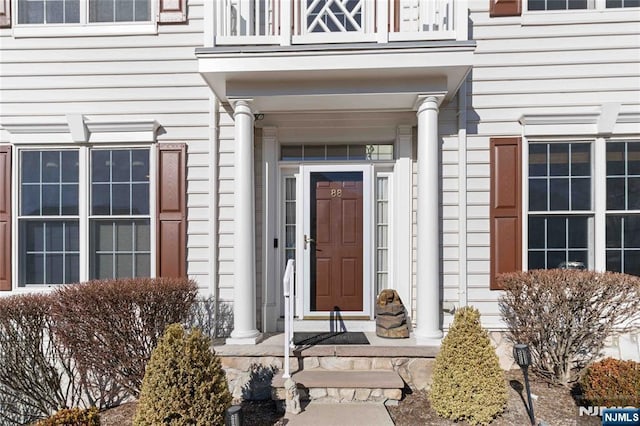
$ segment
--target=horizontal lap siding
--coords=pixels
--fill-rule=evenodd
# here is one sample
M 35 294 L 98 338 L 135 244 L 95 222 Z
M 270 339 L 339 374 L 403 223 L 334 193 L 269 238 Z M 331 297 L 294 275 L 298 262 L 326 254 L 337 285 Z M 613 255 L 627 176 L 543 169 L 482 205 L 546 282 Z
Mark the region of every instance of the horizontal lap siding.
M 608 102 L 622 102 L 621 112 L 640 112 L 640 69 L 639 22 L 631 22 L 631 12 L 624 14 L 627 22 L 611 23 L 598 23 L 598 19 L 606 19 L 616 12 L 594 12 L 589 22 L 567 25 L 521 25 L 527 17 L 490 18 L 482 2 L 472 3 L 470 19 L 473 23 L 473 35 L 477 44 L 467 105 L 467 232 L 467 291 L 468 303 L 479 308 L 483 314 L 483 321 L 487 326 L 501 326 L 497 302 L 500 292 L 489 290 L 490 259 L 489 210 L 489 138 L 499 136 L 520 136 L 522 128 L 518 121 L 523 114 L 568 114 L 596 111 L 601 104 Z
M 158 35 L 13 38 L 11 29 L 0 29 L 0 122 L 42 122 L 65 121 L 65 114 L 82 114 L 89 120 L 156 120 L 162 127 L 158 135 L 158 142 L 183 142 L 188 144 L 187 169 L 187 274 L 196 280 L 204 293 L 211 292 L 215 284 L 211 276 L 211 260 L 214 255 L 211 245 L 210 226 L 212 189 L 210 166 L 214 154 L 210 152 L 209 131 L 209 91 L 198 72 L 198 66 L 194 51 L 203 44 L 203 0 L 190 0 L 188 5 L 189 19 L 187 24 L 158 25 Z M 9 134 L 0 128 L 0 143 L 9 142 Z

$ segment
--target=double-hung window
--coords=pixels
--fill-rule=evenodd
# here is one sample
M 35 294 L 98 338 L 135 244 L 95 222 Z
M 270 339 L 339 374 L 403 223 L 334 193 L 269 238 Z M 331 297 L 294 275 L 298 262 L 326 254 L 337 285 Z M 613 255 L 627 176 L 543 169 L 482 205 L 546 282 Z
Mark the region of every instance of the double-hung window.
M 640 7 L 640 0 L 527 0 L 527 11 L 550 11 L 573 10 L 596 10 L 604 8 L 609 9 L 635 7 Z
M 106 23 L 135 22 L 151 22 L 151 0 L 17 0 L 17 24 L 83 24 Z
M 605 269 L 609 271 L 640 275 L 640 141 L 599 140 L 595 143 L 605 143 L 606 158 L 595 158 L 592 154 L 593 142 L 530 142 L 528 146 L 528 244 L 527 251 L 528 269 L 544 269 L 583 264 L 586 269 Z M 600 205 L 596 207 L 595 190 L 607 192 L 598 197 Z M 598 234 L 603 235 L 604 241 L 593 238 Z
M 97 278 L 101 279 L 123 277 L 147 276 L 151 275 L 150 184 L 150 151 L 146 148 L 90 148 L 87 156 L 80 149 L 24 149 L 20 151 L 18 167 L 19 172 L 18 255 L 19 284 L 23 286 L 64 284 Z
M 530 143 L 529 148 L 529 170 L 528 184 L 529 188 L 528 247 L 528 269 L 544 269 L 560 267 L 572 262 L 578 262 L 588 268 L 592 265 L 591 253 L 592 241 L 593 213 L 592 209 L 591 144 L 582 142 L 570 143 Z

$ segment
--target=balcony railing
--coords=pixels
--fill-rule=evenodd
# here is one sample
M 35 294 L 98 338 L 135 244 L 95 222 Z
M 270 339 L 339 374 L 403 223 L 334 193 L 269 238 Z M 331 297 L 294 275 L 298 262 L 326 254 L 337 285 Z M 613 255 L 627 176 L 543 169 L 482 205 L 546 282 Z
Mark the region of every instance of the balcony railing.
M 283 45 L 321 43 L 385 42 L 416 40 L 467 40 L 467 0 L 216 0 L 216 45 L 243 45 L 266 44 Z

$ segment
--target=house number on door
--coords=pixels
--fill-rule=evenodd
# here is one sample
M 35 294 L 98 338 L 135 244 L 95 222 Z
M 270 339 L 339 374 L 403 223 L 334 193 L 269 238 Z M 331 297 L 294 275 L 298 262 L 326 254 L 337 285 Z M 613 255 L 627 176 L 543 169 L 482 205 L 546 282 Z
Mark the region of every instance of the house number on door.
M 335 197 L 341 198 L 342 196 L 342 189 L 331 189 L 331 197 L 333 198 L 337 198 Z

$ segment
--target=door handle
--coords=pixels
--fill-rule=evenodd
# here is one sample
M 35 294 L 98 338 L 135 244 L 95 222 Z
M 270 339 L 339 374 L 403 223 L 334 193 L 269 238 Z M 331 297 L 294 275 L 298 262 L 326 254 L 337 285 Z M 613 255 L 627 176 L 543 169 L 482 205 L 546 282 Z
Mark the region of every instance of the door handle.
M 307 245 L 313 243 L 315 243 L 315 241 L 314 239 L 309 237 L 305 234 L 304 237 L 304 248 L 307 249 Z

